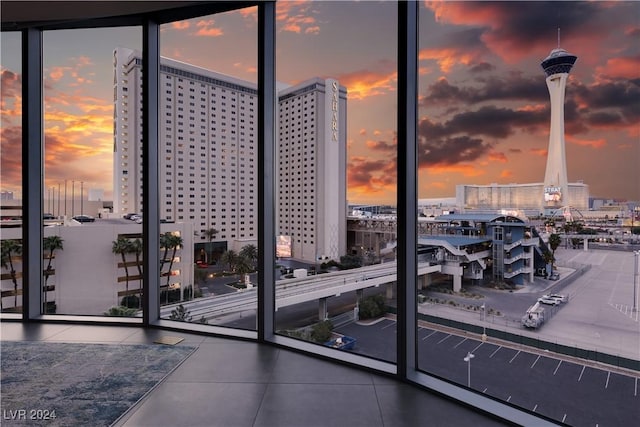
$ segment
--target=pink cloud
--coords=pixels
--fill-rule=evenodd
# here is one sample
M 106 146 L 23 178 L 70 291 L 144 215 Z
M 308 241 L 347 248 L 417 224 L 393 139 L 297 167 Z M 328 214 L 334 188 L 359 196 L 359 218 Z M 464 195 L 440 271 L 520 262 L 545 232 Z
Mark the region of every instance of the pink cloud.
M 216 21 L 212 20 L 201 20 L 196 23 L 196 26 L 198 29 L 194 34 L 198 36 L 216 37 L 221 36 L 224 34 L 222 29 L 214 27 Z

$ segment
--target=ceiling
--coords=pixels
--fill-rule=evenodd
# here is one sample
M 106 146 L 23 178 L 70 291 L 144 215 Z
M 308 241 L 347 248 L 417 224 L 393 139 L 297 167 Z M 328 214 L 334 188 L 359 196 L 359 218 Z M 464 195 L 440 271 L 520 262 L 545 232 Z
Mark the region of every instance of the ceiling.
M 1 0 L 0 5 L 0 16 L 2 24 L 2 30 L 19 30 L 24 28 L 33 27 L 44 29 L 67 28 L 76 28 L 86 26 L 111 26 L 140 24 L 143 17 L 151 15 L 162 22 L 178 19 L 184 19 L 191 15 L 216 13 L 257 4 L 259 2 L 205 1 L 157 1 L 153 0 L 137 1 L 13 1 Z

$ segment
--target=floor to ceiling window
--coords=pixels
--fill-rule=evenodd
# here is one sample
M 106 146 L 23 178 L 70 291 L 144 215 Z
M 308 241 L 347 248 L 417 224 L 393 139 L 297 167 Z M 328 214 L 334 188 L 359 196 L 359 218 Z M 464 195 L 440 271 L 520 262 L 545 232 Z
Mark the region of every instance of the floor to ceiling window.
M 139 28 L 103 28 L 99 29 L 58 30 L 43 32 L 44 134 L 43 215 L 45 219 L 42 314 L 139 317 L 142 310 L 142 225 L 134 218 L 125 218 L 113 207 L 122 205 L 122 199 L 134 201 L 143 197 L 141 189 L 142 176 L 140 152 L 134 145 L 141 139 L 139 98 L 141 90 L 139 85 L 121 88 L 119 82 L 132 78 L 127 75 L 132 64 L 126 63 L 117 54 L 119 45 L 127 45 L 140 49 L 141 35 Z M 129 143 L 119 146 L 114 142 L 126 137 Z M 123 198 L 115 200 L 116 193 Z
M 281 2 L 276 4 L 277 26 L 277 95 L 276 230 L 277 248 L 275 316 L 276 331 L 281 334 L 388 361 L 395 361 L 395 321 L 387 315 L 387 307 L 395 305 L 396 285 L 395 241 L 396 161 L 396 25 L 397 5 L 393 3 L 318 2 L 306 3 Z M 385 326 L 386 334 L 377 336 L 369 325 Z
M 166 282 L 161 277 L 160 318 L 252 330 L 256 329 L 257 290 L 258 192 L 259 177 L 257 170 L 258 130 L 257 51 L 257 7 L 243 9 L 163 24 L 160 30 L 159 146 L 160 150 L 160 217 L 163 222 L 182 225 L 184 233 L 172 240 L 180 239 L 179 259 L 170 255 L 169 262 L 182 261 L 179 269 L 167 267 Z M 180 281 L 169 278 L 180 275 Z M 172 247 L 162 245 L 171 253 Z
M 0 91 L 1 95 L 0 111 L 2 124 L 0 139 L 1 152 L 0 157 L 1 164 L 0 171 L 0 226 L 2 231 L 1 244 L 1 299 L 0 309 L 2 313 L 18 313 L 22 312 L 22 219 L 22 173 L 21 162 L 22 152 L 21 148 L 22 130 L 21 38 L 20 32 L 7 32 L 2 34 L 0 45 L 2 52 L 2 61 L 0 65 L 1 81 Z
M 574 425 L 623 424 L 627 416 L 639 417 L 637 368 L 640 357 L 640 330 L 634 304 L 632 239 L 606 239 L 607 248 L 582 237 L 587 233 L 621 236 L 630 231 L 632 205 L 622 200 L 639 198 L 637 178 L 631 186 L 628 179 L 638 158 L 637 127 L 632 130 L 633 107 L 621 96 L 609 96 L 613 90 L 628 94 L 638 91 L 633 82 L 639 75 L 621 65 L 638 53 L 638 43 L 631 43 L 625 28 L 633 28 L 632 4 L 476 2 L 441 2 L 420 5 L 419 84 L 418 307 L 418 369 L 488 397 L 556 421 Z M 610 204 L 616 220 L 606 223 L 604 213 L 588 196 L 620 198 Z M 593 365 L 594 359 L 608 365 Z

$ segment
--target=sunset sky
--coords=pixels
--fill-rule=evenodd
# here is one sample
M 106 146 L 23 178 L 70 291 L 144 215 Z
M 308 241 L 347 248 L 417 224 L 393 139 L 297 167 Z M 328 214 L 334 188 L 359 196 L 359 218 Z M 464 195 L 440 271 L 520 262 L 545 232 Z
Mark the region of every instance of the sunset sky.
M 454 197 L 456 184 L 522 183 L 543 182 L 550 117 L 549 96 L 540 62 L 558 45 L 558 26 L 561 30 L 560 46 L 579 58 L 568 80 L 565 108 L 566 149 L 569 181 L 589 184 L 591 196 L 640 200 L 640 2 L 423 2 L 420 15 L 420 142 L 420 198 Z M 350 203 L 396 203 L 396 28 L 397 6 L 395 2 L 314 2 L 280 1 L 277 5 L 277 80 L 291 85 L 315 76 L 338 79 L 348 90 L 348 198 Z M 113 50 L 118 46 L 141 49 L 141 29 L 129 28 L 52 31 L 44 34 L 45 98 L 45 188 L 56 187 L 65 180 L 84 181 L 84 188 L 104 188 L 106 200 L 112 197 L 113 103 Z M 251 81 L 256 82 L 257 48 L 256 8 L 162 25 L 161 33 L 161 55 Z M 20 192 L 20 38 L 18 33 L 3 33 L 1 42 L 2 92 L 1 190 Z

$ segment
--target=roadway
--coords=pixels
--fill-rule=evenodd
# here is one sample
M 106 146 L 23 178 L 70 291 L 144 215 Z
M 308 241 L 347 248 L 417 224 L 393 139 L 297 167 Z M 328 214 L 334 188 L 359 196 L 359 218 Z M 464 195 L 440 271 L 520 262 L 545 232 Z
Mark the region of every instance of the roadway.
M 276 310 L 293 305 L 341 295 L 341 294 L 392 283 L 397 280 L 397 267 L 395 262 L 390 262 L 360 268 L 356 270 L 337 271 L 308 277 L 279 280 L 276 284 L 276 296 L 275 300 Z M 251 310 L 257 307 L 257 289 L 253 287 L 236 292 L 220 295 L 208 296 L 185 302 L 163 306 L 161 310 L 161 317 L 166 319 L 179 304 L 183 305 L 194 319 L 210 319 Z M 425 274 L 440 271 L 441 266 L 422 263 L 418 266 L 419 274 Z

